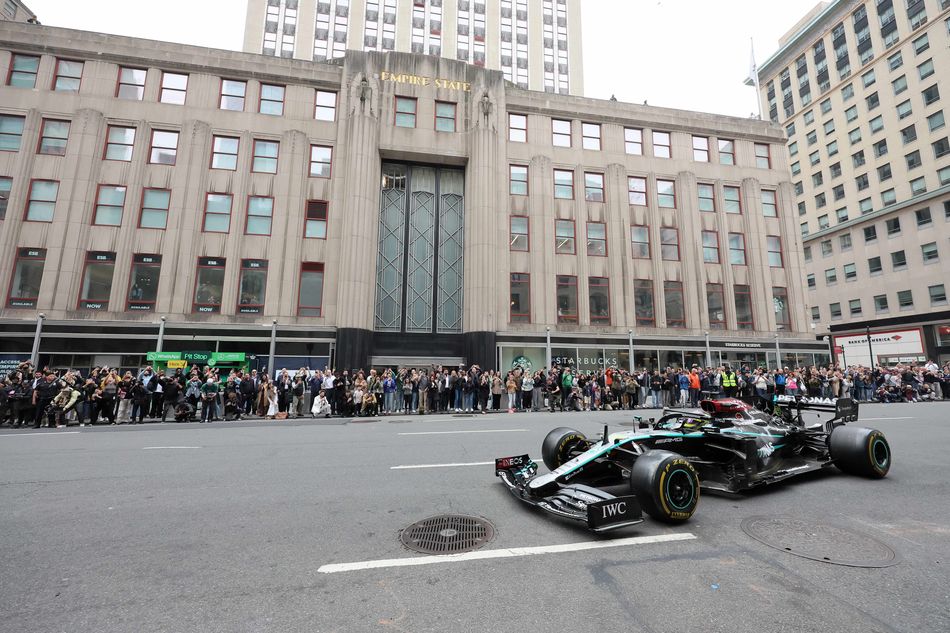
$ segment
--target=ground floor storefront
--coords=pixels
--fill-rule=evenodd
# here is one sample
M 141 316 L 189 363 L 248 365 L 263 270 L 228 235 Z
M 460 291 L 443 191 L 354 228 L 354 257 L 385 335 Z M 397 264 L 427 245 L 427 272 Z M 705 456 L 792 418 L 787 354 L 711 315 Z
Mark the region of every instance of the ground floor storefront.
M 941 366 L 950 360 L 950 312 L 944 314 L 883 320 L 837 327 L 832 327 L 832 341 L 837 362 L 846 365 L 873 365 L 895 366 L 899 364 L 923 363 L 932 360 Z

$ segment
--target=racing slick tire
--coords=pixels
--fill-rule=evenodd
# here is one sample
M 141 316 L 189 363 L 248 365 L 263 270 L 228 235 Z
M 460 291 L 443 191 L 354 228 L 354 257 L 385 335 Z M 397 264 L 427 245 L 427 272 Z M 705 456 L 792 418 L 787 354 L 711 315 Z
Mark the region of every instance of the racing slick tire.
M 549 432 L 542 443 L 541 452 L 544 464 L 552 471 L 571 459 L 573 451 L 578 449 L 587 450 L 587 438 L 582 432 L 566 427 L 558 427 Z
M 843 471 L 850 474 L 874 478 L 882 478 L 886 476 L 891 465 L 891 451 L 885 436 L 880 431 L 868 428 L 849 426 L 839 426 L 833 429 L 829 439 L 830 454 L 836 465 Z
M 668 523 L 679 523 L 688 520 L 695 512 L 700 496 L 700 487 L 698 473 L 688 459 L 669 451 L 651 450 L 637 457 L 632 469 L 630 479 L 631 490 L 637 497 L 642 509 L 654 519 Z

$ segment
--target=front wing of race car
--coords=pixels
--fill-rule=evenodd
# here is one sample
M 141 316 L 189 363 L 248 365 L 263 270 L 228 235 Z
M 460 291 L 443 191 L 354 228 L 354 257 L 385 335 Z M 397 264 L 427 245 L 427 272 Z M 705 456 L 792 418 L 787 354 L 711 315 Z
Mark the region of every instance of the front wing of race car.
M 539 491 L 532 490 L 527 484 L 537 475 L 538 465 L 526 455 L 495 459 L 496 474 L 515 498 L 554 515 L 582 522 L 594 532 L 604 532 L 637 524 L 643 521 L 642 510 L 635 495 L 616 496 L 597 488 L 580 484 L 561 485 L 546 487 Z

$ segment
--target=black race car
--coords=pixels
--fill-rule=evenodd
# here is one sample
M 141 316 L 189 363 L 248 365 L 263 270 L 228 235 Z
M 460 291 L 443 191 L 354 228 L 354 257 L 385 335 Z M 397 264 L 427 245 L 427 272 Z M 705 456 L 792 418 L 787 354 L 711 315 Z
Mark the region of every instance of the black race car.
M 849 399 L 805 398 L 779 395 L 768 401 L 753 403 L 735 399 L 704 400 L 699 409 L 667 409 L 659 419 L 648 422 L 636 418 L 634 429 L 609 434 L 606 426 L 602 438 L 590 440 L 581 432 L 563 427 L 552 430 L 541 444 L 542 460 L 551 472 L 538 475 L 538 465 L 526 455 L 495 459 L 495 473 L 516 498 L 561 517 L 582 521 L 596 533 L 641 523 L 643 512 L 658 520 L 674 523 L 688 520 L 696 510 L 702 488 L 728 493 L 736 493 L 834 465 L 850 474 L 882 479 L 891 466 L 891 449 L 881 431 L 848 425 L 858 419 L 858 405 Z M 824 421 L 821 414 L 832 414 Z

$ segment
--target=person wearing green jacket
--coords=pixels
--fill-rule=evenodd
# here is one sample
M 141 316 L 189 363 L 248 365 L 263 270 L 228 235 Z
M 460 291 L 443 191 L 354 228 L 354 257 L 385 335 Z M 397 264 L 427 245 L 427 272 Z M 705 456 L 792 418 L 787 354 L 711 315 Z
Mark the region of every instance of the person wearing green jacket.
M 218 383 L 210 375 L 200 389 L 202 405 L 202 414 L 201 423 L 206 422 L 211 423 L 217 415 L 217 399 L 220 389 Z

